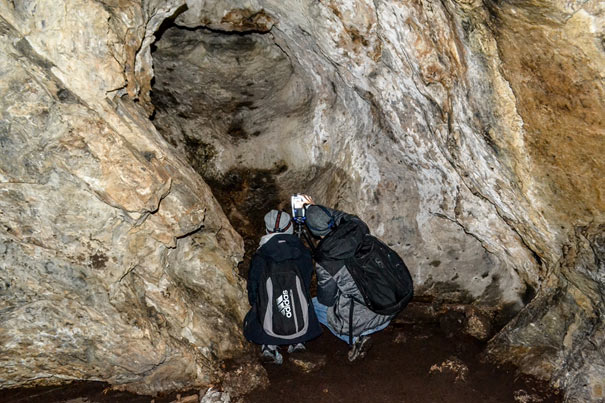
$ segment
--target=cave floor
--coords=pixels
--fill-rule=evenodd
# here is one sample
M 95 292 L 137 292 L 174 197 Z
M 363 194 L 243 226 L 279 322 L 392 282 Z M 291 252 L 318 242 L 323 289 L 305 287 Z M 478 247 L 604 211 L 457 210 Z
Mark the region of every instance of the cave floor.
M 349 364 L 347 357 L 348 345 L 331 335 L 327 329 L 318 339 L 307 343 L 308 351 L 300 354 L 301 359 L 306 354 L 310 355 L 309 361 L 321 361 L 324 357 L 327 364 L 315 372 L 305 373 L 301 368 L 290 361 L 286 351 L 283 365 L 265 364 L 271 384 L 263 391 L 258 390 L 246 396 L 246 403 L 286 401 L 290 403 L 307 402 L 442 402 L 526 402 L 562 402 L 562 397 L 544 383 L 529 377 L 517 375 L 513 368 L 504 368 L 481 362 L 480 358 L 484 344 L 468 336 L 456 335 L 448 338 L 438 324 L 417 324 L 397 322 L 392 324 L 383 331 L 372 335 L 372 346 L 363 360 Z
M 412 323 L 397 320 L 383 331 L 372 336 L 372 347 L 363 360 L 351 363 L 347 360 L 347 345 L 326 331 L 318 338 L 307 343 L 308 351 L 289 355 L 282 349 L 284 365 L 264 364 L 271 383 L 265 390 L 256 390 L 236 402 L 254 403 L 258 402 L 269 403 L 283 401 L 291 403 L 306 402 L 441 402 L 514 402 L 518 403 L 561 402 L 562 396 L 542 382 L 526 376 L 520 376 L 511 368 L 499 367 L 481 362 L 480 358 L 484 344 L 472 338 L 458 334 L 448 337 L 438 323 Z M 7 403 L 42 402 L 96 403 L 107 402 L 151 402 L 160 403 L 177 401 L 177 395 L 161 396 L 140 396 L 104 389 L 108 386 L 102 383 L 80 382 L 68 386 L 28 389 L 0 390 L 0 401 Z M 296 358 L 304 363 L 321 367 L 308 372 L 294 362 Z M 189 397 L 197 391 L 182 392 L 181 397 Z

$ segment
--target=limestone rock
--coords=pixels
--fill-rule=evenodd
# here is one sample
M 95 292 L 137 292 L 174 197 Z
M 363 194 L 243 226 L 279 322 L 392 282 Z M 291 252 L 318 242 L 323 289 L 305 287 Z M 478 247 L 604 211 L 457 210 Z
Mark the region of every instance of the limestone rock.
M 99 3 L 70 2 L 64 5 L 42 1 L 34 3 L 2 3 L 0 25 L 0 72 L 0 146 L 3 152 L 0 161 L 0 294 L 0 336 L 5 347 L 0 354 L 0 386 L 55 384 L 77 379 L 103 380 L 128 390 L 147 393 L 208 384 L 214 380 L 218 359 L 230 358 L 243 349 L 239 327 L 245 311 L 245 296 L 242 281 L 233 271 L 243 252 L 241 238 L 231 227 L 204 181 L 167 146 L 141 111 L 128 97 L 106 101 L 107 91 L 120 85 L 124 72 L 112 54 L 112 46 L 127 38 L 116 38 Z M 64 18 L 65 10 L 82 10 L 81 20 L 74 15 Z
M 543 402 L 544 399 L 537 395 L 529 393 L 523 389 L 519 389 L 513 393 L 513 397 L 516 403 L 538 403 Z
M 443 374 L 449 376 L 453 378 L 455 382 L 465 382 L 468 376 L 469 370 L 467 366 L 458 358 L 452 356 L 443 362 L 439 364 L 433 364 L 429 370 L 429 374 L 433 375 L 438 374 Z
M 577 241 L 567 247 L 564 259 L 560 262 L 561 276 L 553 275 L 543 291 L 512 321 L 497 335 L 490 341 L 489 352 L 493 358 L 518 365 L 525 372 L 547 379 L 554 378 L 556 386 L 566 391 L 574 390 L 574 395 L 569 397 L 569 401 L 597 401 L 603 399 L 603 375 L 605 368 L 601 354 L 605 341 L 605 331 L 602 321 L 602 302 L 605 267 L 605 239 L 603 226 L 589 227 L 577 230 Z
M 246 349 L 239 329 L 246 307 L 244 285 L 235 268 L 243 255 L 242 240 L 232 223 L 255 227 L 258 211 L 246 215 L 249 206 L 276 204 L 296 191 L 308 192 L 319 202 L 360 215 L 375 233 L 402 255 L 414 277 L 417 295 L 448 304 L 466 304 L 513 319 L 489 344 L 493 358 L 509 360 L 563 388 L 568 399 L 597 400 L 603 397 L 603 241 L 605 172 L 603 7 L 600 1 L 503 3 L 460 0 L 407 2 L 358 0 L 299 1 L 113 0 L 34 0 L 26 2 L 0 2 L 0 157 L 0 337 L 8 348 L 0 351 L 0 387 L 58 383 L 73 379 L 100 379 L 141 393 L 206 386 L 223 379 L 219 363 Z M 482 337 L 491 332 L 480 317 L 471 331 Z M 212 192 L 227 206 L 230 222 Z M 271 197 L 261 203 L 266 185 Z M 234 183 L 235 193 L 223 190 Z
M 486 314 L 480 311 L 476 310 L 470 310 L 467 314 L 466 321 L 466 325 L 464 331 L 471 336 L 476 338 L 476 339 L 484 341 L 491 337 L 492 334 L 491 329 L 491 318 Z
M 177 394 L 177 399 L 171 402 L 172 403 L 199 403 L 200 399 L 198 395 L 196 394 L 186 396 L 182 396 L 179 394 Z
M 295 368 L 304 373 L 316 372 L 326 365 L 326 357 L 325 355 L 306 352 L 301 354 L 302 353 L 288 356 L 288 362 L 292 363 L 295 367 Z
M 226 372 L 223 377 L 222 385 L 222 389 L 230 398 L 243 396 L 256 388 L 266 388 L 269 383 L 266 370 L 256 361 L 243 363 L 236 368 Z
M 229 394 L 216 390 L 209 388 L 201 398 L 199 403 L 231 403 L 231 398 Z

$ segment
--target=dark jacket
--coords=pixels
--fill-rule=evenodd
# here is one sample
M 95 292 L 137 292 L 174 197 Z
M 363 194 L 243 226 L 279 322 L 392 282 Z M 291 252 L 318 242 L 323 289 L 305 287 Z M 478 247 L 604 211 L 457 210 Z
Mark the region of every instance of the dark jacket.
M 391 320 L 394 315 L 384 315 L 376 314 L 363 304 L 363 297 L 346 267 L 345 259 L 353 255 L 359 243 L 369 231 L 367 225 L 356 216 L 336 210 L 327 209 L 332 213 L 336 228 L 346 223 L 352 230 L 349 237 L 335 241 L 336 237 L 330 237 L 335 234 L 336 229 L 334 229 L 318 244 L 316 253 L 318 286 L 317 297 L 320 303 L 329 307 L 327 313 L 327 320 L 330 326 L 338 333 L 345 336 L 349 336 L 349 322 L 352 321 L 352 336 L 358 336 L 363 332 L 377 327 Z M 353 305 L 353 317 L 349 316 Z
M 269 344 L 273 345 L 288 344 L 294 344 L 310 340 L 320 335 L 322 331 L 314 311 L 311 301 L 309 301 L 309 328 L 305 335 L 295 339 L 287 340 L 280 339 L 266 334 L 259 320 L 256 305 L 258 291 L 263 272 L 267 266 L 269 258 L 277 262 L 287 260 L 294 260 L 299 268 L 305 288 L 309 291 L 313 270 L 313 264 L 310 252 L 303 244 L 297 236 L 288 234 L 275 234 L 257 250 L 251 261 L 247 286 L 249 301 L 251 308 L 244 321 L 244 336 L 249 340 L 258 344 Z

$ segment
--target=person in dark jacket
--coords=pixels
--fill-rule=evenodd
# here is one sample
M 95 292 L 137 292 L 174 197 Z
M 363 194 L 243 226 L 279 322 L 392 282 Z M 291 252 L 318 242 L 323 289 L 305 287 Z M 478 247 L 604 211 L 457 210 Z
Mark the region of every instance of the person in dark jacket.
M 352 361 L 364 357 L 369 347 L 369 335 L 387 327 L 394 315 L 381 315 L 372 311 L 363 303 L 364 299 L 354 281 L 345 264 L 345 259 L 353 255 L 363 236 L 369 232 L 367 225 L 358 217 L 338 210 L 334 210 L 321 205 L 312 204 L 306 208 L 306 226 L 314 236 L 322 238 L 317 246 L 315 255 L 318 286 L 317 291 L 317 297 L 312 300 L 319 321 L 329 329 L 336 336 L 350 345 L 348 359 Z M 347 225 L 346 237 L 339 234 L 333 237 L 338 227 Z
M 273 336 L 266 332 L 259 318 L 257 302 L 258 302 L 259 287 L 266 286 L 262 283 L 263 272 L 272 261 L 278 263 L 288 261 L 295 263 L 308 294 L 313 272 L 313 264 L 310 252 L 303 244 L 297 236 L 293 235 L 293 225 L 290 215 L 284 211 L 272 210 L 265 215 L 266 234 L 261 238 L 259 247 L 252 258 L 250 266 L 247 288 L 249 301 L 251 308 L 244 321 L 244 336 L 248 340 L 261 345 L 261 354 L 263 358 L 278 364 L 283 363 L 283 358 L 278 349 L 278 345 L 288 345 L 288 353 L 306 350 L 304 343 L 320 335 L 322 330 L 311 303 L 308 301 L 308 328 L 304 335 L 291 339 L 285 339 Z

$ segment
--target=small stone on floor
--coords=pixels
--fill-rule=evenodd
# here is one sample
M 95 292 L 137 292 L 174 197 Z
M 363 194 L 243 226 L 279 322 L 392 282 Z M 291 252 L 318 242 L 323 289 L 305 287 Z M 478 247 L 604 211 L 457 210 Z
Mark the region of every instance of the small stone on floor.
M 303 372 L 308 373 L 317 371 L 326 365 L 326 357 L 323 355 L 306 352 L 301 354 L 293 354 L 288 357 L 288 361 L 292 363 L 295 367 Z
M 455 376 L 455 382 L 465 382 L 467 378 L 469 370 L 465 363 L 456 357 L 452 356 L 445 361 L 438 365 L 436 364 L 432 365 L 429 371 L 429 374 L 441 373 L 450 374 Z

